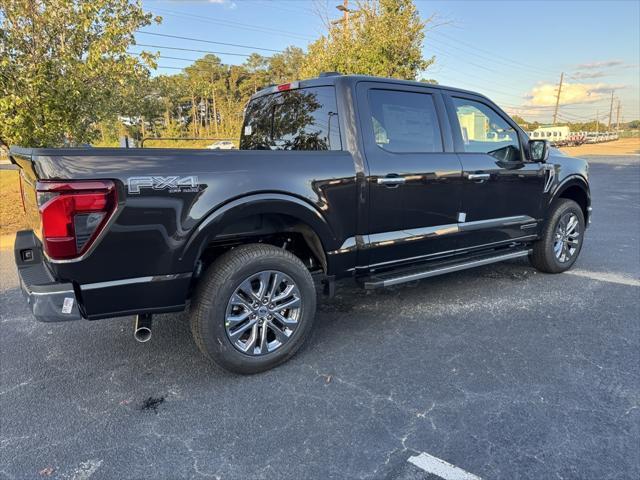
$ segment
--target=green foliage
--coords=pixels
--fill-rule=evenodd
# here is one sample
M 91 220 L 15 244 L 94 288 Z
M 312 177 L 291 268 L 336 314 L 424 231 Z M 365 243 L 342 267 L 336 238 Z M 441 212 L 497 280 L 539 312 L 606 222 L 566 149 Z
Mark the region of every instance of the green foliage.
M 607 124 L 593 120 L 589 122 L 568 122 L 564 124 L 569 127 L 571 131 L 580 131 L 593 132 L 597 131 L 602 132 L 606 132 L 608 128 Z
M 243 65 L 224 65 L 216 55 L 205 55 L 177 74 L 150 77 L 147 66 L 153 67 L 157 55 L 145 53 L 138 57 L 127 54 L 128 47 L 134 43 L 134 31 L 154 21 L 150 14 L 144 13 L 138 0 L 0 0 L 0 142 L 30 146 L 58 146 L 64 144 L 92 143 L 102 145 L 118 145 L 118 136 L 154 137 L 238 138 L 245 106 L 251 95 L 268 85 L 279 84 L 316 75 L 322 71 L 335 71 L 411 79 L 417 78 L 435 59 L 422 59 L 425 22 L 420 19 L 412 0 L 362 0 L 354 5 L 358 12 L 350 14 L 350 21 L 330 27 L 328 33 L 310 45 L 307 54 L 300 48 L 291 46 L 269 58 L 253 53 Z M 168 145 L 155 140 L 144 145 Z M 436 83 L 428 78 L 422 82 Z
M 306 58 L 305 54 L 301 48 L 289 46 L 282 53 L 273 55 L 269 60 L 268 65 L 268 74 L 267 78 L 269 83 L 278 84 L 284 83 L 300 79 L 302 74 L 302 68 Z
M 530 124 L 520 116 L 518 115 L 513 115 L 511 118 L 520 126 L 524 126 Z
M 114 117 L 127 109 L 128 100 L 135 97 L 140 84 L 148 78 L 149 73 L 146 65 L 153 65 L 154 57 L 146 53 L 139 58 L 127 54 L 127 49 L 134 41 L 134 31 L 153 22 L 152 16 L 143 11 L 139 2 L 132 3 L 128 0 L 0 0 L 1 31 L 0 36 L 0 142 L 28 146 L 58 146 L 66 143 L 77 144 L 92 141 L 100 135 L 97 122 Z
M 127 129 L 127 133 L 135 137 L 157 137 L 237 138 L 241 127 L 243 109 L 251 95 L 267 85 L 286 82 L 299 78 L 304 52 L 298 47 L 288 47 L 281 53 L 266 58 L 254 52 L 241 66 L 223 65 L 220 58 L 214 55 L 206 55 L 187 67 L 180 74 L 159 76 L 138 84 L 142 89 L 129 104 L 128 120 L 132 123 Z M 156 145 L 152 142 L 144 145 Z
M 428 22 L 422 21 L 412 0 L 362 0 L 357 3 L 357 11 L 349 14 L 349 22 L 345 20 L 331 26 L 327 35 L 310 44 L 302 72 L 304 77 L 313 77 L 324 71 L 337 71 L 344 74 L 360 74 L 407 79 L 414 79 L 434 62 L 434 58 L 426 59 L 422 58 L 422 44 L 425 36 L 424 29 Z

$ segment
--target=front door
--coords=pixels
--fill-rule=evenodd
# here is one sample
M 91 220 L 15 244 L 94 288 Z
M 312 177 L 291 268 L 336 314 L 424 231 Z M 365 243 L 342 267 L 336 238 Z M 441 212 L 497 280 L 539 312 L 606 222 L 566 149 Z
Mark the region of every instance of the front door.
M 364 259 L 371 269 L 377 270 L 409 262 L 414 262 L 453 252 L 456 248 L 457 219 L 461 204 L 462 172 L 460 161 L 453 149 L 449 124 L 446 120 L 446 111 L 440 93 L 427 87 L 416 87 L 364 82 L 358 85 L 358 101 L 367 167 L 368 200 L 369 204 L 368 233 L 364 238 Z
M 518 128 L 499 109 L 486 100 L 468 95 L 451 93 L 446 99 L 453 125 L 454 141 L 463 169 L 464 185 L 462 195 L 459 248 L 489 247 L 535 236 L 540 222 L 541 203 L 547 171 L 542 163 L 528 161 L 525 157 Z

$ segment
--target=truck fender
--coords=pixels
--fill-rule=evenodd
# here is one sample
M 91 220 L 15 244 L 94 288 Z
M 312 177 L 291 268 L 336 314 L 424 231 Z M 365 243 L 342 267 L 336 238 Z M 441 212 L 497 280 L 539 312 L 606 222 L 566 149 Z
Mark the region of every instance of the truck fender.
M 590 191 L 587 180 L 581 174 L 573 174 L 568 176 L 556 185 L 552 190 L 548 198 L 546 211 L 549 211 L 549 207 L 560 197 L 565 197 L 574 199 L 582 208 L 585 216 L 585 220 L 587 220 L 589 215 L 589 208 L 591 204 Z M 571 195 L 565 195 L 568 191 L 572 191 Z M 576 198 L 573 197 L 577 194 Z
M 241 197 L 229 202 L 209 213 L 191 234 L 180 257 L 181 262 L 194 265 L 204 249 L 215 239 L 217 234 L 233 222 L 244 217 L 260 214 L 278 214 L 290 216 L 309 226 L 318 237 L 325 252 L 334 247 L 338 242 L 332 230 L 318 209 L 302 199 L 291 195 L 276 193 L 262 193 Z

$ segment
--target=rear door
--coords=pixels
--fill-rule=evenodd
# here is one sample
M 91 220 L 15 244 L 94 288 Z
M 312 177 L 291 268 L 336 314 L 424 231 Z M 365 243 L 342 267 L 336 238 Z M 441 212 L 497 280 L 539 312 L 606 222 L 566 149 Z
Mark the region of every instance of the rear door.
M 446 252 L 452 252 L 456 247 L 457 217 L 461 202 L 462 173 L 460 160 L 454 151 L 443 101 L 438 90 L 424 87 L 375 82 L 360 82 L 357 87 L 360 122 L 368 170 L 366 175 L 369 207 L 368 234 L 365 238 L 365 252 L 370 268 L 379 269 L 430 258 Z
M 493 104 L 482 97 L 452 92 L 444 95 L 452 125 L 455 147 L 462 164 L 464 184 L 462 192 L 462 202 L 460 224 L 459 248 L 487 247 L 530 237 L 535 235 L 540 218 L 541 205 L 547 170 L 541 162 L 531 162 L 526 159 L 522 143 L 525 139 L 511 119 Z

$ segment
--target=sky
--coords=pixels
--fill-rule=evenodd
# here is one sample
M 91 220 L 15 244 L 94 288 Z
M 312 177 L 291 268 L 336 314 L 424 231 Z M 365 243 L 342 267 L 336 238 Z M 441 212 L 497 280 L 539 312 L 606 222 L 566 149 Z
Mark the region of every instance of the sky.
M 596 116 L 604 123 L 608 122 L 612 91 L 614 96 L 613 123 L 619 100 L 621 122 L 640 118 L 640 0 L 606 1 L 475 1 L 465 0 L 429 1 L 415 0 L 422 19 L 433 18 L 427 25 L 423 51 L 424 57 L 436 56 L 435 64 L 422 73 L 422 77 L 435 79 L 441 84 L 472 90 L 485 94 L 511 114 L 518 114 L 531 121 L 551 122 L 560 75 L 565 72 L 558 119 L 575 122 L 595 120 Z M 192 50 L 215 51 L 225 64 L 241 64 L 252 51 L 267 56 L 292 45 L 303 48 L 326 31 L 322 17 L 338 18 L 342 15 L 335 7 L 343 0 L 143 0 L 144 9 L 164 18 L 162 23 L 144 28 L 145 32 L 190 38 L 181 39 L 138 32 L 136 36 L 138 44 L 132 51 L 160 51 L 158 73 L 173 74 L 207 53 Z M 357 1 L 351 0 L 351 8 L 356 7 Z

